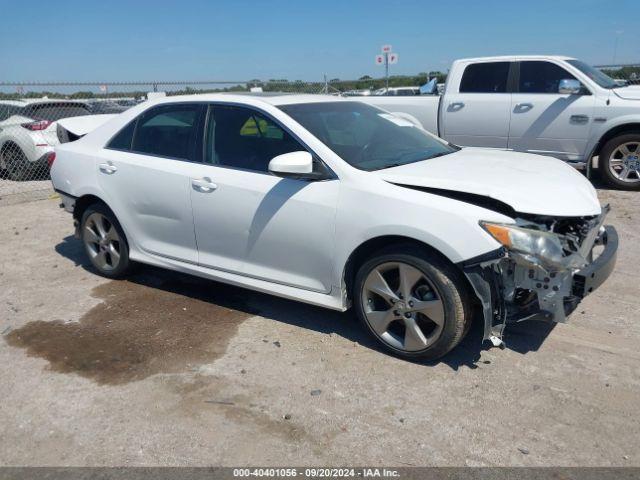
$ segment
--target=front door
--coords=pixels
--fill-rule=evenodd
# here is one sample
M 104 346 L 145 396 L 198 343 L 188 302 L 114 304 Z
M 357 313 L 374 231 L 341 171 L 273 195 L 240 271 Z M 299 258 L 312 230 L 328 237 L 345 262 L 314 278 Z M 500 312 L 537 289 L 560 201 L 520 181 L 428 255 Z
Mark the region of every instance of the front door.
M 247 107 L 216 105 L 209 107 L 205 136 L 205 163 L 199 166 L 198 175 L 192 178 L 191 195 L 199 262 L 203 266 L 315 291 L 329 292 L 331 288 L 335 228 L 334 224 L 339 185 L 339 180 L 311 181 L 277 177 L 268 172 L 268 162 L 277 155 L 305 149 L 301 144 L 275 122 L 265 115 Z
M 517 85 L 517 91 L 513 93 L 511 103 L 511 122 L 509 138 L 509 148 L 514 150 L 552 156 L 565 160 L 580 160 L 584 157 L 592 123 L 595 98 L 585 87 L 580 94 L 558 94 L 559 83 L 563 79 L 576 79 L 573 75 L 559 65 L 548 61 L 521 61 L 519 65 L 519 73 Z

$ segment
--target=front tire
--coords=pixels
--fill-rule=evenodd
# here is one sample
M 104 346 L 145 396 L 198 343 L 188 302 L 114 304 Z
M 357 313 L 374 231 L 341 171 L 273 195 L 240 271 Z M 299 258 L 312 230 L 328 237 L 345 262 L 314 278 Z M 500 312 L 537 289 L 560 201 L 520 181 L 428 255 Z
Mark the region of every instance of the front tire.
M 129 272 L 131 267 L 128 244 L 123 231 L 113 212 L 104 205 L 99 203 L 89 206 L 83 213 L 80 224 L 80 236 L 86 253 L 94 268 L 102 275 L 109 278 L 121 278 Z
M 460 272 L 452 265 L 428 250 L 412 245 L 405 245 L 388 248 L 374 255 L 359 268 L 354 283 L 354 305 L 361 323 L 386 350 L 397 356 L 412 360 L 436 360 L 457 346 L 464 336 L 471 321 L 471 311 L 467 286 Z
M 611 186 L 617 188 L 631 190 L 640 190 L 640 132 L 635 132 L 615 137 L 607 142 L 600 153 L 599 160 L 599 169 L 604 180 Z

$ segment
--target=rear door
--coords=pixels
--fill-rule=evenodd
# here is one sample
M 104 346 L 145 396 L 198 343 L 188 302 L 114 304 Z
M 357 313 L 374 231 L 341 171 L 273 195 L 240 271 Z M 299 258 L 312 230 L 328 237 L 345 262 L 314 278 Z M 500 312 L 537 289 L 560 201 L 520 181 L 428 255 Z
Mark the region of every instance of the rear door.
M 560 64 L 550 61 L 526 61 L 516 62 L 516 91 L 512 94 L 511 107 L 511 124 L 509 138 L 509 148 L 518 151 L 528 152 L 552 156 L 565 160 L 580 160 L 584 157 L 592 123 L 595 98 L 584 86 L 580 94 L 561 94 L 557 92 L 561 79 L 577 79 Z
M 245 106 L 225 105 L 211 105 L 209 109 L 205 131 L 205 163 L 198 167 L 198 173 L 191 178 L 191 197 L 200 264 L 205 267 L 222 270 L 314 291 L 327 292 L 331 290 L 336 208 L 339 188 L 338 179 L 318 181 L 277 177 L 268 172 L 269 161 L 277 155 L 307 149 L 277 122 L 262 112 Z M 316 159 L 317 168 L 323 165 Z
M 197 255 L 190 195 L 191 186 L 190 179 L 195 173 L 201 151 L 198 130 L 202 123 L 203 104 L 193 103 L 172 103 L 154 107 L 144 112 L 116 135 L 102 152 L 101 158 L 95 162 L 99 184 L 107 197 L 105 199 L 120 220 L 129 238 L 142 250 L 150 254 L 192 263 L 197 263 Z
M 511 62 L 506 61 L 470 63 L 466 65 L 458 82 L 452 82 L 450 91 L 449 84 L 443 100 L 441 116 L 443 120 L 441 131 L 444 138 L 452 143 L 463 146 L 487 147 L 491 148 L 506 149 L 508 144 L 511 100 L 511 94 L 508 87 Z

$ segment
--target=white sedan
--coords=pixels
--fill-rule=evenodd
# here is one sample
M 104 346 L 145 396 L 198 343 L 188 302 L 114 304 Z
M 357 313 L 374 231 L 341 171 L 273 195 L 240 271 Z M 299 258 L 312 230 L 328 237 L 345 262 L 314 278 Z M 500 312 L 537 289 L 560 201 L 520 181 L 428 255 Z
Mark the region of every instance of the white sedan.
M 50 177 L 66 209 L 73 213 L 78 235 L 94 268 L 102 275 L 113 278 L 125 275 L 133 261 L 159 266 L 337 310 L 353 307 L 366 329 L 391 353 L 410 359 L 433 359 L 443 356 L 460 342 L 472 321 L 474 311 L 480 312 L 485 339 L 499 345 L 505 324 L 531 318 L 560 321 L 608 277 L 616 262 L 617 238 L 614 228 L 602 226 L 608 208 L 602 208 L 592 185 L 574 169 L 559 160 L 519 153 L 456 147 L 424 131 L 411 122 L 357 101 L 326 96 L 281 95 L 261 96 L 219 94 L 162 98 L 142 104 L 115 117 L 78 140 L 58 146 Z

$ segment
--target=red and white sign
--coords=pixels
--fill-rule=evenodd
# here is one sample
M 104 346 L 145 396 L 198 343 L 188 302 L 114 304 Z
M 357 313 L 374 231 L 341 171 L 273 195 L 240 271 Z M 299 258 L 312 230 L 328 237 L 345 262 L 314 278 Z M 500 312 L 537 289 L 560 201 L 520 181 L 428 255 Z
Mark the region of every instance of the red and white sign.
M 398 54 L 394 53 L 390 53 L 389 52 L 388 57 L 389 64 L 396 64 L 398 61 Z
M 392 46 L 390 45 L 384 45 L 381 47 L 381 51 L 384 55 L 384 53 L 390 53 L 392 49 Z
M 384 56 L 382 55 L 376 55 L 375 60 L 375 64 L 379 66 L 384 65 Z

